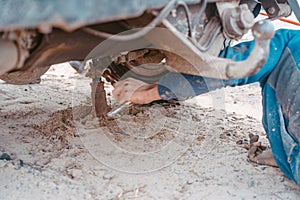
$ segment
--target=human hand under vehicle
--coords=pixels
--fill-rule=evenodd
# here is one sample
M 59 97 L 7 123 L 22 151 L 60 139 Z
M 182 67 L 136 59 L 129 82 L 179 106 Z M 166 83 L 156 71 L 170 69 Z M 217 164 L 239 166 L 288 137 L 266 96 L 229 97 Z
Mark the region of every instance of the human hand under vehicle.
M 129 101 L 134 104 L 146 104 L 151 103 L 151 102 L 156 100 L 160 100 L 161 98 L 158 92 L 158 85 L 156 84 L 148 84 L 139 80 L 131 78 L 127 78 L 127 79 L 119 81 L 112 86 L 114 86 L 113 95 L 117 102 L 121 104 L 127 101 Z

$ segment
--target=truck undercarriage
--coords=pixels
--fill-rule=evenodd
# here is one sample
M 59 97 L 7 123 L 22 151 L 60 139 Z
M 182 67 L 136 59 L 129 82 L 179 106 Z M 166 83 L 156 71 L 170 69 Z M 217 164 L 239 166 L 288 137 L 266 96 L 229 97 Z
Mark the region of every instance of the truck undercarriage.
M 130 71 L 130 76 L 149 82 L 155 82 L 164 74 L 169 71 L 174 71 L 208 77 L 224 79 L 247 77 L 256 72 L 262 67 L 268 56 L 269 48 L 269 42 L 275 32 L 269 20 L 255 22 L 255 17 L 263 6 L 270 19 L 289 16 L 293 10 L 299 20 L 299 6 L 297 1 L 289 0 L 256 1 L 256 0 L 155 0 L 150 1 L 142 0 L 123 1 L 93 0 L 42 1 L 0 0 L 2 11 L 0 15 L 0 79 L 12 84 L 27 84 L 35 81 L 48 70 L 51 65 L 71 61 L 81 61 L 85 67 L 80 72 L 93 79 L 92 90 L 96 104 L 97 116 L 101 116 L 107 112 L 106 103 L 103 94 L 103 86 L 101 77 L 112 83 L 120 80 L 125 73 Z M 219 52 L 230 40 L 238 40 L 251 29 L 256 43 L 250 55 L 246 60 L 239 62 L 218 57 Z

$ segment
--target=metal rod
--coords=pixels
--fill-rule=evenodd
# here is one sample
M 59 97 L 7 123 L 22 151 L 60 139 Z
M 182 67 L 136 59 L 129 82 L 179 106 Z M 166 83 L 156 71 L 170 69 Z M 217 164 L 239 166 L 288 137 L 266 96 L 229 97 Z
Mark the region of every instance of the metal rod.
M 110 111 L 110 112 L 107 113 L 107 116 L 111 118 L 115 118 L 117 114 L 123 110 L 133 104 L 129 101 L 127 101 L 123 103 L 118 106 Z
M 136 32 L 132 34 L 126 35 L 116 35 L 100 31 L 90 28 L 86 28 L 88 27 L 81 29 L 84 31 L 95 36 L 105 38 L 109 38 L 113 40 L 120 41 L 125 41 L 137 39 L 144 36 L 162 22 L 162 20 L 166 18 L 177 3 L 177 0 L 171 0 L 162 10 L 156 18 L 145 27 L 139 31 Z

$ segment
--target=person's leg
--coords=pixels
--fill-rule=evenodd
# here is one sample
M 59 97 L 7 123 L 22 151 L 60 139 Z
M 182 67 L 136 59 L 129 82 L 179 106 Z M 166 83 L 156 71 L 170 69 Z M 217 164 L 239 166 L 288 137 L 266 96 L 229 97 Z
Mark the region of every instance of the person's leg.
M 288 177 L 293 180 L 300 186 L 300 148 L 299 144 L 300 140 L 300 64 L 300 51 L 299 47 L 300 43 L 300 31 L 292 32 L 288 33 L 290 38 L 283 53 L 279 62 L 268 78 L 263 88 L 263 98 L 264 114 L 263 123 L 269 139 L 274 157 L 279 167 L 284 173 Z
M 228 80 L 223 82 L 223 86 L 233 86 L 246 84 L 258 81 L 262 83 L 263 91 L 264 117 L 263 122 L 266 132 L 269 138 L 274 157 L 279 168 L 291 179 L 300 185 L 300 149 L 299 145 L 300 131 L 300 73 L 299 69 L 300 65 L 300 31 L 283 30 L 279 30 L 271 41 L 270 48 L 270 54 L 266 63 L 260 71 L 251 77 L 235 80 Z M 171 73 L 160 79 L 161 89 L 158 91 L 163 99 L 170 99 L 178 97 L 186 97 L 198 95 L 219 87 L 221 84 L 215 84 L 213 79 L 206 79 L 202 77 L 175 73 Z M 219 55 L 228 58 L 233 59 L 237 61 L 245 59 L 253 47 L 253 42 L 247 42 L 236 46 L 227 48 Z M 270 152 L 266 155 L 262 155 L 253 159 L 262 164 L 268 164 L 273 158 Z M 172 87 L 176 89 L 174 94 L 170 89 Z M 189 89 L 182 90 L 185 85 L 190 87 L 184 87 Z M 213 84 L 207 84 L 207 80 L 213 83 Z M 213 87 L 208 87 L 210 85 Z

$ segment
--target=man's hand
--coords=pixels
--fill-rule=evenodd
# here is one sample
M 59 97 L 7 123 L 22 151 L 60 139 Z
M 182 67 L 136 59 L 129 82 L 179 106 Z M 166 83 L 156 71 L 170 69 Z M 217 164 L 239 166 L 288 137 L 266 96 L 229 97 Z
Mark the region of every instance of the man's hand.
M 158 88 L 157 84 L 148 84 L 136 79 L 130 78 L 126 79 L 118 82 L 113 85 L 115 89 L 112 92 L 115 98 L 119 103 L 123 103 L 127 101 L 129 101 L 134 104 L 147 104 L 153 101 L 161 99 L 158 92 Z

